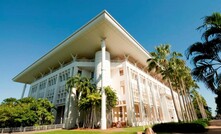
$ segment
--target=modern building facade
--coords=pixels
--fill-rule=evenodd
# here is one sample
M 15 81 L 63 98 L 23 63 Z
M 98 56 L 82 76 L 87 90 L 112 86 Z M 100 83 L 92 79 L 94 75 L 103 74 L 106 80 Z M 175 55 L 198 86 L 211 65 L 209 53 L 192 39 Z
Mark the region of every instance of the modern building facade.
M 113 88 L 117 94 L 118 98 L 117 106 L 112 111 L 112 118 L 108 118 L 106 122 L 112 122 L 113 124 L 119 121 L 130 126 L 136 126 L 161 122 L 177 121 L 177 117 L 175 111 L 170 89 L 159 81 L 151 76 L 147 70 L 147 65 L 146 60 L 152 56 L 125 30 L 107 11 L 103 11 L 85 25 L 78 30 L 45 55 L 28 67 L 14 78 L 14 81 L 30 85 L 29 96 L 37 98 L 46 98 L 54 104 L 57 108 L 55 123 L 67 123 L 69 128 L 74 126 L 74 121 L 73 108 L 68 107 L 68 94 L 65 88 L 65 84 L 68 78 L 76 75 L 77 74 L 91 78 L 96 82 L 98 87 L 109 86 Z M 175 92 L 175 98 L 178 99 L 178 96 Z

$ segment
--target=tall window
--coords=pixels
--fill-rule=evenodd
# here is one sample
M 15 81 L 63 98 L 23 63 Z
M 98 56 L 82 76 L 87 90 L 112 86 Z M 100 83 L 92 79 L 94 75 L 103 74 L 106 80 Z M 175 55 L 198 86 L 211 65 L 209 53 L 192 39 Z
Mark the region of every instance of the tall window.
M 125 92 L 125 88 L 124 81 L 121 81 L 120 84 L 120 88 L 124 96 Z
M 124 75 L 124 70 L 123 69 L 119 69 L 119 73 L 121 77 L 122 76 Z
M 82 71 L 80 70 L 79 69 L 77 74 L 81 76 L 82 75 Z
M 66 81 L 69 77 L 70 75 L 70 69 L 66 70 L 62 72 L 59 74 L 59 78 L 60 82 Z
M 31 92 L 33 94 L 37 92 L 38 85 L 37 84 L 33 86 L 32 85 Z
M 94 72 L 91 72 L 91 79 L 95 78 L 94 77 Z

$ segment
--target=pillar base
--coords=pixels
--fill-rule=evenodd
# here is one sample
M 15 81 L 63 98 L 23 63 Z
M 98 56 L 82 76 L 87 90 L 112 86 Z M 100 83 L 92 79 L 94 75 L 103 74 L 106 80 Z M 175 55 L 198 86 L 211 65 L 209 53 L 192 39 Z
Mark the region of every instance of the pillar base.
M 101 130 L 106 130 L 107 128 L 106 122 L 107 122 L 106 118 L 102 118 L 104 119 L 101 119 Z

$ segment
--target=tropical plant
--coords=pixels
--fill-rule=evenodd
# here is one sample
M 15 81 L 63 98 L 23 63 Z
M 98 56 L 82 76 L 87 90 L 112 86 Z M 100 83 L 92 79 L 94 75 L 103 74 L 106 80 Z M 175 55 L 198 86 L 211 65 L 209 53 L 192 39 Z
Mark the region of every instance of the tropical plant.
M 170 50 L 170 45 L 161 45 L 155 48 L 156 52 L 151 52 L 152 58 L 147 59 L 148 66 L 148 70 L 151 71 L 153 70 L 154 71 L 157 73 L 162 75 L 163 79 L 167 81 L 169 85 L 173 101 L 175 109 L 175 113 L 178 118 L 178 121 L 181 121 L 181 119 L 178 113 L 178 109 L 176 104 L 175 101 L 174 93 L 172 84 L 173 72 L 173 63 L 171 62 L 169 62 Z
M 67 80 L 66 85 L 66 89 L 69 93 L 68 107 L 68 111 L 69 111 L 71 106 L 70 107 L 71 101 L 71 94 L 75 95 L 74 96 L 74 100 L 73 101 L 74 107 L 71 107 L 75 109 L 74 111 L 76 112 L 76 118 L 75 122 L 78 128 L 80 127 L 79 124 L 80 113 L 79 108 L 79 102 L 81 99 L 83 97 L 89 93 L 91 92 L 89 91 L 94 89 L 92 88 L 94 88 L 90 81 L 91 80 L 85 77 L 81 77 L 78 73 L 78 75 L 72 77 Z M 69 118 L 69 114 L 67 114 L 68 117 L 66 118 Z
M 193 102 L 190 95 L 190 90 L 197 88 L 198 88 L 198 87 L 197 83 L 193 80 L 190 72 L 190 69 L 186 67 L 186 72 L 187 70 L 186 74 L 187 74 L 185 78 L 184 77 L 184 81 L 180 82 L 182 83 L 182 86 L 183 84 L 185 88 L 183 91 L 182 89 L 183 93 L 183 94 L 185 102 L 184 104 L 186 104 L 186 109 L 188 109 L 187 112 L 188 112 L 192 122 L 192 120 L 196 120 L 198 119 L 196 113 L 195 109 L 193 105 Z M 183 83 L 184 83 L 185 83 L 184 85 Z
M 192 70 L 192 74 L 195 79 L 204 82 L 208 88 L 210 88 L 215 94 L 220 88 L 220 77 L 221 75 L 219 70 L 221 66 L 221 60 L 220 56 L 221 48 L 221 14 L 219 13 L 214 13 L 210 16 L 206 16 L 204 19 L 204 24 L 197 29 L 204 30 L 204 31 L 202 35 L 202 42 L 197 42 L 193 44 L 187 49 L 186 53 L 188 60 L 191 56 L 191 60 L 194 64 L 194 69 Z
M 82 127 L 85 128 L 94 128 L 100 126 L 98 125 L 99 119 L 100 118 L 98 115 L 101 108 L 101 91 L 92 83 L 90 79 L 86 77 L 82 77 L 78 75 L 76 75 L 68 80 L 66 84 L 66 90 L 67 88 L 69 92 L 69 96 L 71 96 L 71 94 L 74 94 L 76 104 L 74 108 L 75 110 L 73 111 L 77 112 L 78 118 L 77 116 L 76 123 L 79 129 L 79 127 L 81 127 L 78 123 L 79 121 L 77 120 L 81 117 L 80 116 L 83 118 Z M 107 98 L 106 104 L 107 112 L 111 111 L 112 108 L 116 105 L 117 99 L 117 98 L 116 94 L 111 87 L 105 87 L 105 91 Z M 75 88 L 76 90 L 74 93 L 71 88 Z
M 203 119 L 211 118 L 211 113 L 210 109 L 211 111 L 210 106 L 209 108 L 206 102 L 206 101 L 203 96 L 202 97 L 196 89 L 192 89 L 191 92 L 192 97 L 194 106 L 197 112 L 198 119 L 199 118 L 205 118 Z
M 148 64 L 148 67 L 149 71 L 153 71 L 161 75 L 163 80 L 166 81 L 169 86 L 174 104 L 175 109 L 178 120 L 179 121 L 183 120 L 184 121 L 191 121 L 197 119 L 196 116 L 194 108 L 192 106 L 192 102 L 188 93 L 191 88 L 195 86 L 195 82 L 193 80 L 191 75 L 190 70 L 186 65 L 185 61 L 182 59 L 182 54 L 177 52 L 170 52 L 170 45 L 161 45 L 155 48 L 156 52 L 151 53 L 153 57 L 147 60 Z M 174 90 L 178 95 L 178 100 L 175 100 L 174 94 Z M 178 107 L 176 103 L 177 101 L 181 110 L 181 114 L 178 113 Z
M 198 27 L 198 30 L 203 30 L 202 38 L 202 42 L 197 42 L 193 44 L 187 49 L 186 53 L 187 59 L 191 58 L 191 62 L 193 62 L 194 66 L 192 73 L 193 77 L 198 81 L 202 81 L 211 91 L 219 96 L 221 94 L 219 93 L 221 89 L 220 84 L 221 86 L 221 70 L 220 72 L 221 64 L 221 59 L 220 55 L 221 49 L 221 14 L 217 12 L 209 16 L 206 16 L 203 21 L 204 21 L 202 26 Z M 217 107 L 221 105 L 221 101 L 217 101 Z

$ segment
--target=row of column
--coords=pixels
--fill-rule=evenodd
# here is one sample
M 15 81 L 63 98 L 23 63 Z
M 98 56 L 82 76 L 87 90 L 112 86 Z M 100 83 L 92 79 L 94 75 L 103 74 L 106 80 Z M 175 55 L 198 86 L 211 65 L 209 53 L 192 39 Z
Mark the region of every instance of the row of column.
M 152 82 L 147 82 L 147 80 L 145 80 L 144 89 L 142 90 L 145 90 L 148 100 L 149 107 L 150 105 L 150 98 L 152 98 L 153 108 L 154 113 L 152 113 L 154 118 L 153 123 L 159 122 L 158 118 L 156 117 L 161 116 L 163 116 L 161 121 L 171 121 L 171 120 L 168 107 L 167 105 L 167 101 L 165 93 L 160 95 L 158 98 L 159 100 L 159 106 L 157 106 L 157 100 L 156 96 L 155 91 L 159 92 L 159 88 L 158 85 L 156 89 L 154 89 Z M 136 117 L 135 112 L 135 107 L 134 109 L 135 104 L 134 101 L 134 97 L 131 80 L 132 80 L 131 74 L 131 70 L 127 65 L 127 60 L 125 65 L 126 75 L 126 79 L 128 87 L 126 88 L 130 91 L 128 92 L 127 93 L 127 103 L 128 101 L 127 108 L 128 114 L 131 114 L 128 116 L 132 118 L 130 119 L 129 120 L 129 124 L 133 125 L 133 123 L 135 122 L 134 126 L 135 125 L 137 125 L 135 117 Z M 143 126 L 144 124 L 144 110 L 145 110 L 143 101 L 143 97 L 141 89 L 140 81 L 140 75 L 137 71 L 137 80 L 136 78 L 139 95 L 139 105 L 140 118 L 142 122 Z M 151 94 L 152 97 L 149 96 L 147 86 L 149 86 Z M 151 119 L 147 119 L 150 121 L 151 121 Z M 152 108 L 148 108 L 149 110 Z M 150 112 L 152 111 L 148 111 L 146 112 Z M 128 112 L 131 111 L 130 113 Z

